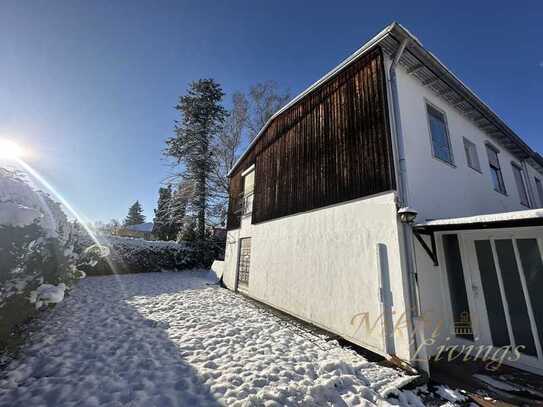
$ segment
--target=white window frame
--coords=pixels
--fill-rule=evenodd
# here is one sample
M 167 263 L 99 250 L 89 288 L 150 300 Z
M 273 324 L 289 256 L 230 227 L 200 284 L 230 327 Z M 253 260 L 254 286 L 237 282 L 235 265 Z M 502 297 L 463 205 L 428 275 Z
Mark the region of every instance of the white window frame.
M 500 150 L 495 147 L 491 144 L 487 142 L 485 146 L 487 150 L 487 157 L 489 168 L 493 189 L 497 192 L 503 195 L 507 195 L 507 190 L 503 176 L 503 172 L 499 158 Z M 501 181 L 503 187 L 503 191 L 495 187 L 492 177 L 493 171 L 493 167 L 490 161 L 489 151 L 493 151 L 496 155 L 496 159 L 498 166 L 499 173 Z
M 441 162 L 456 168 L 450 135 L 447 117 L 446 112 L 439 108 L 429 101 L 425 99 L 425 107 L 427 121 L 428 131 L 430 142 L 432 154 L 433 157 Z M 436 153 L 434 146 L 434 140 L 432 134 L 429 108 L 433 109 L 442 115 L 444 123 L 448 146 L 449 153 L 450 157 L 450 161 L 445 160 L 439 157 Z
M 467 166 L 477 172 L 482 173 L 479 156 L 478 155 L 477 145 L 465 137 L 463 137 L 464 151 L 465 151 L 466 159 Z M 469 162 L 471 161 L 469 152 L 469 148 L 472 148 L 474 153 L 474 158 L 476 162 L 477 163 Z
M 241 200 L 242 198 L 241 204 L 241 208 L 242 216 L 251 216 L 253 209 L 254 194 L 255 180 L 255 168 L 254 164 L 251 166 L 241 174 L 242 176 L 242 180 L 243 190 Z M 246 191 L 246 183 L 247 177 L 253 175 L 253 189 L 249 191 Z
M 512 160 L 511 164 L 513 173 L 513 177 L 515 181 L 517 188 L 521 205 L 530 208 L 528 192 L 523 170 L 521 166 Z M 521 185 L 519 185 L 519 181 L 515 175 L 515 171 L 518 171 L 520 178 Z M 527 201 L 523 202 L 523 193 L 526 200 Z

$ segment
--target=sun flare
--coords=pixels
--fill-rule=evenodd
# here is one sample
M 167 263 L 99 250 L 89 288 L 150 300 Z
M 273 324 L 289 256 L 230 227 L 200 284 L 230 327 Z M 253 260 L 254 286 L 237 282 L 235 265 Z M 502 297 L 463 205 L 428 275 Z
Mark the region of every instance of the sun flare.
M 15 159 L 19 158 L 23 155 L 23 151 L 21 147 L 13 141 L 4 139 L 0 139 L 0 158 Z

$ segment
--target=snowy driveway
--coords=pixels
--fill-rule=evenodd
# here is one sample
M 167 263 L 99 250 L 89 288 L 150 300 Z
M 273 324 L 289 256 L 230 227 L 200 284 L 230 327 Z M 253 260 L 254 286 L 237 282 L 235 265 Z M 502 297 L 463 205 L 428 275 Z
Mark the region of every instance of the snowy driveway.
M 387 405 L 383 398 L 389 391 L 409 380 L 396 371 L 367 361 L 357 354 L 317 337 L 308 338 L 278 317 L 255 306 L 249 301 L 227 290 L 205 284 L 212 282 L 210 273 L 184 272 L 178 273 L 152 273 L 88 278 L 81 281 L 68 298 L 51 312 L 32 336 L 20 359 L 12 363 L 0 383 L 0 406 L 180 406 L 215 405 Z

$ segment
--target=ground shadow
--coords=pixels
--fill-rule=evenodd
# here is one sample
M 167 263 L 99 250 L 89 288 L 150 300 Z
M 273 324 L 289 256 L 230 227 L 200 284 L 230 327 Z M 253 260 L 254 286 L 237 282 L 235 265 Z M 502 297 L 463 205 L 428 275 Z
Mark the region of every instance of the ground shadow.
M 180 291 L 180 287 L 166 284 L 155 284 L 149 279 L 148 284 L 142 284 L 125 276 L 122 281 L 95 277 L 86 280 L 38 326 L 17 367 L 13 366 L 5 372 L 6 381 L 0 383 L 0 405 L 22 406 L 37 405 L 162 406 L 219 405 L 197 370 L 184 360 L 175 344 L 168 337 L 167 322 L 145 319 L 132 303 L 140 296 L 149 297 Z M 189 284 L 184 289 L 193 288 Z

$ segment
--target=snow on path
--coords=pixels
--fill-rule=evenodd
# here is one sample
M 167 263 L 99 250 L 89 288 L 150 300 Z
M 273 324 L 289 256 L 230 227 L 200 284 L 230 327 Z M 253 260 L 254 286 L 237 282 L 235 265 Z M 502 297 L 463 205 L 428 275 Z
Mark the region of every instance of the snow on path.
M 367 361 L 359 355 L 316 336 L 310 340 L 272 314 L 261 309 L 242 297 L 224 289 L 205 284 L 212 282 L 212 274 L 205 272 L 182 272 L 178 273 L 153 273 L 87 278 L 38 325 L 21 357 L 0 374 L 0 406 L 97 406 L 299 405 L 389 405 L 384 399 L 387 393 L 410 380 L 397 371 Z

